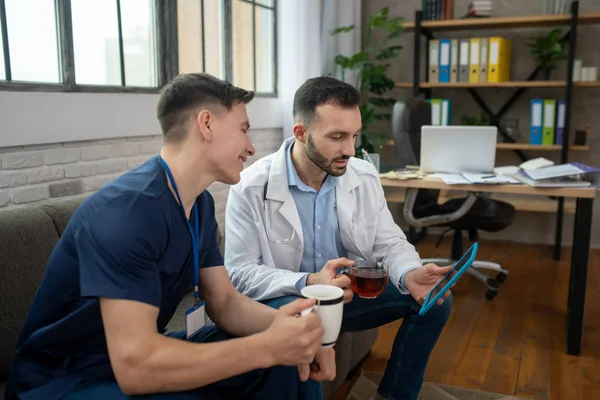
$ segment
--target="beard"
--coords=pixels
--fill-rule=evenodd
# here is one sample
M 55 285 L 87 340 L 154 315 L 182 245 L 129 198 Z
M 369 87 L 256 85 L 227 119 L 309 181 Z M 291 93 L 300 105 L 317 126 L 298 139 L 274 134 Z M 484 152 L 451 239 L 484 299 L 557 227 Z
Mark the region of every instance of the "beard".
M 307 140 L 305 151 L 308 158 L 318 167 L 328 174 L 337 177 L 343 175 L 346 171 L 346 167 L 335 167 L 333 163 L 340 160 L 346 160 L 350 158 L 349 156 L 341 156 L 334 158 L 330 160 L 325 157 L 318 149 L 312 139 L 312 135 L 309 133 Z

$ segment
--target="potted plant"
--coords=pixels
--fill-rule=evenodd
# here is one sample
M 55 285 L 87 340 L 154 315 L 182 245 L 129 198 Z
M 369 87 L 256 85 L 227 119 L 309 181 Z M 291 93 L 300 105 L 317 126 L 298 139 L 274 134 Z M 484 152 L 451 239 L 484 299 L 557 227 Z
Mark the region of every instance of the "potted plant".
M 356 157 L 362 157 L 362 148 L 369 153 L 373 153 L 382 146 L 389 141 L 389 137 L 372 131 L 371 126 L 377 120 L 391 120 L 390 108 L 397 100 L 387 95 L 395 86 L 395 82 L 386 75 L 392 59 L 398 55 L 403 46 L 390 45 L 389 42 L 400 37 L 403 30 L 401 18 L 390 18 L 388 7 L 384 7 L 376 14 L 370 16 L 366 27 L 366 38 L 362 50 L 350 56 L 335 55 L 335 64 L 340 68 L 342 81 L 344 80 L 347 71 L 352 70 L 357 72 L 357 88 L 363 95 L 363 102 L 360 106 L 363 130 L 357 148 Z M 335 35 L 351 32 L 355 27 L 352 25 L 333 30 L 330 34 Z M 381 31 L 380 40 L 374 41 L 373 37 L 374 31 Z
M 556 69 L 559 61 L 567 59 L 567 55 L 564 51 L 566 40 L 562 38 L 562 29 L 558 28 L 549 32 L 547 35 L 531 38 L 533 40 L 528 45 L 531 49 L 530 54 L 537 59 L 538 64 L 541 68 L 541 78 L 544 80 L 550 80 L 552 70 Z
M 477 114 L 468 116 L 468 115 L 463 116 L 461 120 L 461 124 L 463 125 L 476 126 L 486 126 L 490 125 L 490 120 L 487 114 L 483 112 Z

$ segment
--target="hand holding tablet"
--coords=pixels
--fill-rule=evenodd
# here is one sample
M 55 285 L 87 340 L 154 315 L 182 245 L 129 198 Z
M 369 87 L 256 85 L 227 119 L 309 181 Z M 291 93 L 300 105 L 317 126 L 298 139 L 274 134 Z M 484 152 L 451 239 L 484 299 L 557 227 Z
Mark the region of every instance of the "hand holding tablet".
M 456 282 L 472 264 L 476 256 L 478 247 L 478 243 L 474 243 L 465 253 L 460 260 L 455 263 L 453 267 L 429 292 L 424 300 L 418 315 L 423 315 L 429 311 Z

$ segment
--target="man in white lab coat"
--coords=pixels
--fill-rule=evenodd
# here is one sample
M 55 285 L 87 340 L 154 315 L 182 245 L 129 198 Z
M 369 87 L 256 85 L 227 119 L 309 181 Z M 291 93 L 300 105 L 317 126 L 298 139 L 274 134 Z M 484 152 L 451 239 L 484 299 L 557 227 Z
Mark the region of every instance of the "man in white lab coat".
M 403 318 L 403 322 L 397 334 L 384 376 L 378 390 L 380 398 L 399 399 L 416 399 L 422 384 L 424 372 L 431 352 L 450 314 L 452 298 L 447 292 L 445 299 L 423 316 L 418 315 L 422 299 L 450 268 L 431 264 L 423 265 L 417 252 L 394 221 L 388 209 L 377 171 L 369 162 L 354 158 L 356 137 L 361 132 L 360 94 L 354 87 L 333 78 L 319 77 L 308 80 L 297 91 L 294 100 L 294 137 L 286 140 L 277 152 L 257 161 L 243 172 L 241 182 L 231 188 L 226 208 L 225 263 L 234 286 L 242 293 L 277 308 L 300 296 L 300 290 L 306 285 L 323 283 L 344 287 L 345 299 L 342 332 L 366 330 Z M 384 292 L 374 300 L 353 296 L 348 276 L 339 274 L 340 267 L 351 266 L 356 259 L 379 260 L 389 265 L 389 283 Z

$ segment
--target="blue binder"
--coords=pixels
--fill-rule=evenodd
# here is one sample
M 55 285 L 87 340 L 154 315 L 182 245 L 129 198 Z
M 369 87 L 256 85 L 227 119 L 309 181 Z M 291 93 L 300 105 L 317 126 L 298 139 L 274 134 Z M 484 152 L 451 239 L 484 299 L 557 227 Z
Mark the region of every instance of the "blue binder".
M 542 145 L 543 114 L 543 103 L 544 103 L 542 99 L 531 99 L 530 124 L 530 144 Z
M 440 39 L 439 44 L 439 83 L 449 83 L 450 81 L 451 45 L 451 39 Z

